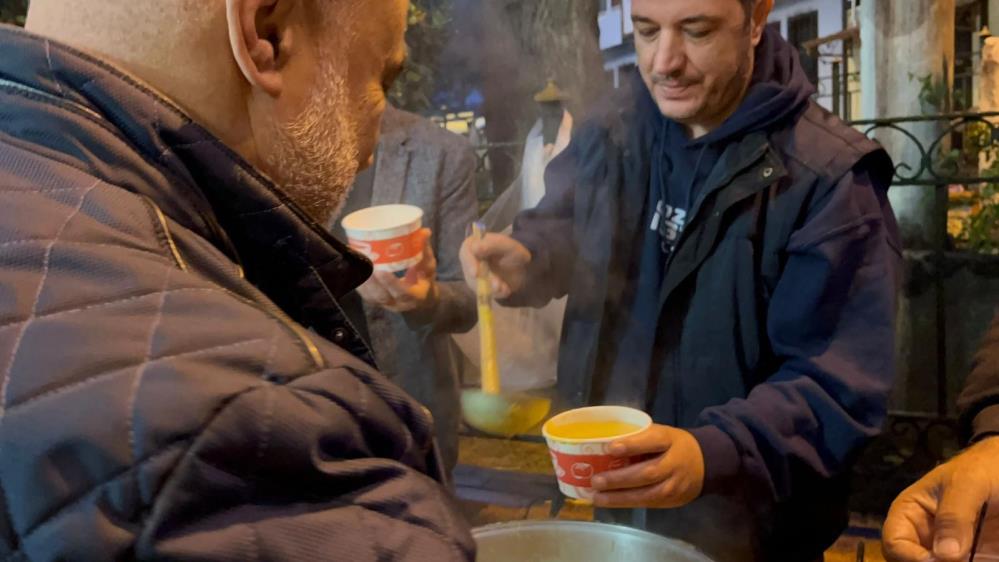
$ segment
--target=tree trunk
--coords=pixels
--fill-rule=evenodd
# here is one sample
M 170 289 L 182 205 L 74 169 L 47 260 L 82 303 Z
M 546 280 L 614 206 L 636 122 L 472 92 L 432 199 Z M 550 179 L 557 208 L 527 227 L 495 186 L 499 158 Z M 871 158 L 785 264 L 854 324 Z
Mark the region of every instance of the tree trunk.
M 568 96 L 567 107 L 577 117 L 608 91 L 609 85 L 604 69 L 599 44 L 597 19 L 598 3 L 592 0 L 483 0 L 483 66 L 482 70 L 488 140 L 492 143 L 522 142 L 538 115 L 538 107 L 533 98 L 550 77 Z M 515 178 L 520 156 L 515 150 L 495 150 L 490 155 L 493 168 L 493 180 L 497 193 L 507 187 Z

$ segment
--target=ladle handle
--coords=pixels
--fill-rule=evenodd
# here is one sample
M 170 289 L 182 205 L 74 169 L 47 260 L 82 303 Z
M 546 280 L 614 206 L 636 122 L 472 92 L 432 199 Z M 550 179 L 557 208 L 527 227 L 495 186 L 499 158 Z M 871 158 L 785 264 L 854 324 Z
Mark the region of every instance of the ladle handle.
M 492 306 L 492 289 L 491 278 L 488 264 L 481 261 L 478 265 L 478 270 L 476 287 L 478 311 L 478 321 L 480 341 L 481 384 L 483 392 L 490 394 L 500 394 L 500 381 L 497 357 L 495 327 Z M 485 228 L 481 223 L 475 222 L 472 226 L 474 236 L 481 240 L 485 235 Z

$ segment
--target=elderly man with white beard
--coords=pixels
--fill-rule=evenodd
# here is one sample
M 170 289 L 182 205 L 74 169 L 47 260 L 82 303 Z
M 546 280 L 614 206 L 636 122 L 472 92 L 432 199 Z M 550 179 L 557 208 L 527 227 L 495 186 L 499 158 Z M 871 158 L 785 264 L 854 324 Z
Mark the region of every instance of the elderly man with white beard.
M 370 164 L 387 89 L 403 63 L 406 0 L 33 0 L 26 29 L 0 28 L 0 560 L 471 560 L 475 547 L 447 497 L 428 412 L 375 371 L 369 349 L 344 317 L 336 300 L 370 276 L 371 264 L 328 235 L 321 226 L 341 207 L 357 170 Z

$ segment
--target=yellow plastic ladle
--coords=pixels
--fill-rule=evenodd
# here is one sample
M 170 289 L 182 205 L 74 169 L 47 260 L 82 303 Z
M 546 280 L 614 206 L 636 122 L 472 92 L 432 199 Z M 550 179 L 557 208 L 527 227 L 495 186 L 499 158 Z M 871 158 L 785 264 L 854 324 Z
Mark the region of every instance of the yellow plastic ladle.
M 462 393 L 461 401 L 464 418 L 469 425 L 487 434 L 506 437 L 525 433 L 540 423 L 550 411 L 552 401 L 524 394 L 502 394 L 497 354 L 495 326 L 493 314 L 493 298 L 491 274 L 487 263 L 479 263 L 476 286 L 480 341 L 481 390 L 467 390 Z M 476 222 L 473 226 L 473 235 L 481 240 L 485 234 L 485 227 Z

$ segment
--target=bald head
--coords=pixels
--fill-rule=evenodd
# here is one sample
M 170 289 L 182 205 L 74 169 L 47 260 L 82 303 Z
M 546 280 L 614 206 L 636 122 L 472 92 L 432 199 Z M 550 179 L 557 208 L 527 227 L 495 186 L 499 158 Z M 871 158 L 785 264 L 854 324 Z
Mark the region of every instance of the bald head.
M 287 190 L 308 211 L 323 222 L 337 210 L 358 168 L 371 160 L 387 88 L 403 62 L 407 0 L 100 0 L 31 0 L 26 27 L 30 30 L 84 50 L 117 64 L 164 94 Z

